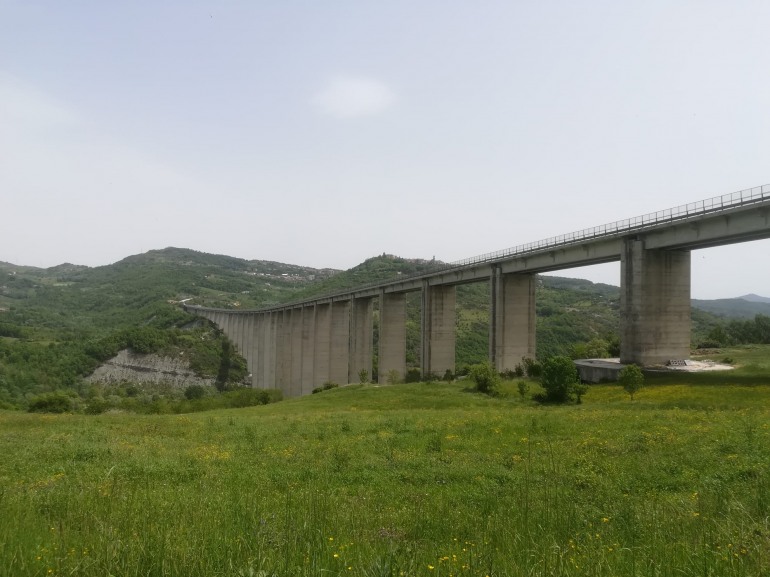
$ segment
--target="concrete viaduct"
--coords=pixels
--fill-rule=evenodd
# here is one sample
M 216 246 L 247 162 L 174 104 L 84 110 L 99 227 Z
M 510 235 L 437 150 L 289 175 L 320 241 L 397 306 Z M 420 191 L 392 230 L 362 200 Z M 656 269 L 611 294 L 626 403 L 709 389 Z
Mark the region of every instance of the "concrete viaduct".
M 525 357 L 535 357 L 535 274 L 613 261 L 621 262 L 620 337 L 622 362 L 652 365 L 690 357 L 690 250 L 770 238 L 770 185 L 749 189 L 448 264 L 426 273 L 316 298 L 257 310 L 227 310 L 185 305 L 185 309 L 212 321 L 227 335 L 247 361 L 255 388 L 279 388 L 287 396 L 305 395 L 328 380 L 339 383 L 358 382 L 361 369 L 371 374 L 373 363 L 373 302 L 378 298 L 380 319 L 378 374 L 379 383 L 394 369 L 402 378 L 406 372 L 406 293 L 419 291 L 421 295 L 421 372 L 443 375 L 447 369 L 455 371 L 455 318 L 456 286 L 466 283 L 490 282 L 489 359 L 498 370 L 512 369 Z

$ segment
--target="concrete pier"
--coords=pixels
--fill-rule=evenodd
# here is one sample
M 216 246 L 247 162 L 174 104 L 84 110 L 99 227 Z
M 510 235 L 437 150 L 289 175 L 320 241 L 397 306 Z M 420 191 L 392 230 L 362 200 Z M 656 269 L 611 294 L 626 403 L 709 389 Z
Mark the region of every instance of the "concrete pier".
M 422 292 L 421 345 L 421 362 L 423 375 L 430 374 L 441 378 L 448 369 L 453 375 L 455 371 L 456 335 L 456 289 L 454 285 L 429 286 L 426 280 Z
M 348 382 L 354 383 L 359 381 L 359 373 L 362 369 L 367 371 L 367 380 L 372 380 L 373 358 L 373 298 L 367 298 L 357 299 L 352 297 L 351 302 L 350 321 L 351 325 L 350 332 L 350 363 L 348 377 Z
M 620 333 L 621 340 L 620 363 L 635 363 L 643 366 L 661 364 L 673 359 L 688 359 L 690 354 L 691 311 L 690 300 L 691 253 L 687 250 L 646 250 L 644 240 L 633 239 L 626 241 L 621 259 L 621 308 Z
M 389 373 L 395 370 L 400 380 L 404 379 L 406 372 L 406 302 L 405 293 L 389 293 L 381 292 L 380 297 L 379 359 L 378 370 L 378 382 L 382 384 L 387 383 Z
M 331 311 L 331 303 L 317 304 L 315 310 L 315 337 L 314 360 L 314 380 L 319 385 L 331 380 L 330 365 Z
M 302 359 L 301 382 L 300 395 L 311 394 L 314 387 L 315 376 L 314 372 L 315 348 L 315 306 L 306 306 L 302 308 L 302 326 L 301 330 L 302 348 L 303 354 Z
M 536 358 L 536 321 L 535 294 L 536 280 L 533 274 L 504 274 L 498 267 L 490 280 L 492 284 L 491 291 L 490 336 L 490 357 L 497 371 L 513 370 L 525 357 Z

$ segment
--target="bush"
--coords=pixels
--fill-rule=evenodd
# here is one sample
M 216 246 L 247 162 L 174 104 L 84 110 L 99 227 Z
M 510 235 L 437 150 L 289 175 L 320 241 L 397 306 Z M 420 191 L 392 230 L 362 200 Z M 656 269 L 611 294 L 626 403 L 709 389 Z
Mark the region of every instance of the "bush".
M 55 392 L 44 393 L 34 397 L 30 400 L 28 412 L 51 413 L 61 413 L 72 412 L 74 407 L 73 399 L 69 394 L 64 391 L 53 391 Z
M 270 395 L 265 389 L 257 389 L 245 387 L 224 393 L 223 395 L 227 399 L 229 407 L 240 408 L 268 404 L 270 401 Z
M 414 383 L 424 381 L 434 380 L 433 375 L 427 372 L 424 378 L 419 368 L 411 368 L 407 370 L 405 378 L 405 383 Z
M 452 373 L 451 369 L 446 369 L 443 379 L 446 382 L 452 382 L 455 378 L 453 373 Z
M 85 408 L 85 413 L 93 415 L 105 413 L 103 412 L 110 408 L 110 403 L 102 397 L 96 397 L 90 398 Z
M 184 394 L 185 398 L 189 400 L 202 399 L 205 395 L 205 388 L 201 385 L 197 385 L 193 384 L 195 385 L 190 385 L 185 389 Z
M 534 378 L 538 378 L 541 376 L 543 368 L 539 362 L 532 358 L 528 357 L 524 357 L 521 363 L 524 373 L 527 377 Z
M 529 384 L 525 381 L 519 381 L 517 384 L 518 391 L 520 396 L 523 398 L 526 396 L 529 391 Z
M 387 372 L 386 379 L 387 384 L 391 385 L 400 384 L 400 374 L 396 369 L 392 369 Z
M 576 388 L 580 384 L 577 369 L 571 359 L 565 356 L 555 356 L 546 360 L 542 366 L 542 379 L 541 383 L 545 391 L 545 400 L 549 402 L 562 403 L 569 401 L 578 393 L 581 395 L 586 391 L 577 391 Z
M 492 395 L 498 391 L 500 384 L 500 376 L 491 364 L 487 363 L 477 364 L 470 367 L 469 377 L 474 383 L 478 391 L 483 393 Z

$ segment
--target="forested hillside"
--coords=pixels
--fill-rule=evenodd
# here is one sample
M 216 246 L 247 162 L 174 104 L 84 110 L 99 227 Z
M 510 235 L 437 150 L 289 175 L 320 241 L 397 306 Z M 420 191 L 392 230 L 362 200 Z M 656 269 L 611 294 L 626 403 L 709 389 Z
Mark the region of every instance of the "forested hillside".
M 425 272 L 442 263 L 384 255 L 369 259 L 346 272 L 202 253 L 185 249 L 169 248 L 132 256 L 111 265 L 93 268 L 67 264 L 45 269 L 0 263 L 0 405 L 8 407 L 23 407 L 33 395 L 56 390 L 74 391 L 83 397 L 92 394 L 82 378 L 121 349 L 172 355 L 185 354 L 201 376 L 224 376 L 231 385 L 245 381 L 245 365 L 215 327 L 182 311 L 180 301 L 221 308 L 250 309 L 344 290 L 371 283 Z M 537 287 L 538 358 L 556 354 L 605 355 L 618 352 L 619 288 L 576 279 L 540 276 Z M 717 301 L 696 301 L 693 311 L 693 343 L 721 344 L 764 338 L 764 318 L 735 320 L 748 306 L 729 298 L 730 307 L 719 306 Z M 488 283 L 458 286 L 457 335 L 457 369 L 485 359 L 488 348 Z M 408 295 L 407 360 L 409 367 L 419 367 L 419 294 Z M 750 307 L 770 307 L 767 303 L 753 302 Z

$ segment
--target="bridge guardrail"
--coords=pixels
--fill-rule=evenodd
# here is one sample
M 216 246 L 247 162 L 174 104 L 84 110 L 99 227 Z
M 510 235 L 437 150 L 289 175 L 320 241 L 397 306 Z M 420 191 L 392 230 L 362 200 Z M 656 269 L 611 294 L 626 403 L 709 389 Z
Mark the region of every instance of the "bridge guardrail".
M 770 199 L 770 184 L 759 186 L 638 216 L 565 234 L 451 262 L 438 265 L 428 271 L 402 276 L 389 280 L 361 285 L 351 289 L 321 296 L 316 299 L 307 299 L 264 308 L 259 310 L 271 310 L 287 308 L 305 302 L 321 299 L 327 299 L 377 287 L 428 276 L 441 272 L 477 264 L 492 263 L 512 257 L 577 243 L 590 239 L 615 236 L 694 217 L 721 212 Z

